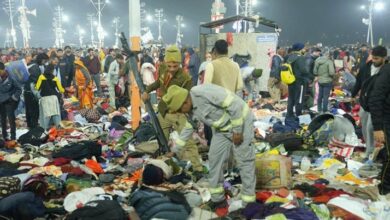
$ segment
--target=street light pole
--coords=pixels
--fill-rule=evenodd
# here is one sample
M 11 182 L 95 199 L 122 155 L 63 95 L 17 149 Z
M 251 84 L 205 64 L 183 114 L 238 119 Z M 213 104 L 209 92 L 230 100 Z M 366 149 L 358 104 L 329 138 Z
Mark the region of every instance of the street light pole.
M 30 28 L 31 26 L 27 16 L 29 14 L 36 16 L 36 10 L 29 10 L 26 6 L 25 0 L 21 0 L 21 5 L 18 10 L 20 14 L 19 20 L 20 22 L 20 27 L 22 31 L 23 39 L 23 47 L 25 48 L 29 48 L 29 41 L 31 38 L 30 32 Z
M 183 35 L 182 35 L 181 31 L 181 27 L 183 20 L 183 16 L 179 15 L 176 16 L 177 26 L 177 30 L 176 43 L 178 47 L 181 47 L 181 40 Z
M 98 25 L 97 29 L 98 37 L 98 47 L 101 48 L 104 46 L 104 41 L 105 33 L 101 22 L 102 12 L 106 4 L 107 0 L 105 2 L 101 0 L 90 0 L 90 1 L 93 5 L 95 8 L 97 12 L 98 20 Z
M 63 28 L 63 8 L 62 8 L 59 6 L 58 5 L 55 9 L 55 15 L 53 19 L 53 25 L 55 36 L 55 47 L 60 48 L 62 48 L 64 43 L 64 39 L 63 35 L 65 32 L 65 30 Z
M 155 12 L 155 17 L 157 18 L 158 22 L 158 29 L 159 33 L 158 37 L 158 41 L 162 42 L 162 35 L 161 31 L 164 14 L 163 13 L 163 9 L 156 9 Z
M 84 30 L 80 27 L 82 26 L 78 25 L 77 26 L 79 41 L 80 48 L 84 47 L 83 46 L 83 40 Z
M 11 35 L 9 29 L 7 29 L 6 32 L 6 39 L 4 44 L 4 48 L 12 47 L 11 46 L 11 41 L 10 37 Z
M 373 41 L 373 30 L 372 25 L 373 21 L 372 23 L 373 15 L 372 17 L 373 13 L 374 5 L 374 0 L 370 0 L 369 15 L 368 34 L 367 32 L 367 45 L 370 41 L 370 37 L 371 39 L 371 47 L 373 47 L 374 46 Z
M 120 19 L 119 17 L 115 17 L 113 21 L 113 22 L 115 26 L 115 48 L 118 48 L 119 46 L 119 38 L 120 36 L 119 31 L 119 27 Z
M 94 21 L 95 19 L 93 14 L 88 14 L 87 16 L 88 18 L 89 23 L 90 21 L 90 32 L 91 42 L 91 46 L 93 47 L 95 46 L 94 31 Z
M 364 10 L 368 14 L 368 18 L 363 18 L 363 23 L 368 26 L 367 33 L 367 44 L 370 44 L 372 48 L 374 45 L 373 26 L 373 16 L 375 11 L 378 11 L 383 9 L 384 8 L 384 4 L 375 0 L 369 0 L 369 3 L 368 8 L 364 5 L 361 6 L 361 9 Z
M 9 33 L 10 34 L 9 36 L 12 40 L 12 44 L 15 49 L 16 47 L 16 41 L 17 43 L 16 32 L 14 26 L 14 17 L 16 13 L 15 6 L 15 4 L 14 0 L 6 0 L 5 3 L 4 9 L 9 16 L 9 20 L 11 25 L 11 29 Z

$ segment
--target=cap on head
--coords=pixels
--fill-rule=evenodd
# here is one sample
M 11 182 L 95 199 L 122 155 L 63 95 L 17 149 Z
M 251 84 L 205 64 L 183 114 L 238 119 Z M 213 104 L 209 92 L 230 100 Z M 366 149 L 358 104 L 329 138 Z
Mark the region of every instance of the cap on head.
M 166 50 L 165 57 L 165 62 L 173 62 L 180 63 L 182 62 L 182 58 L 181 53 L 179 49 L 176 45 L 171 45 L 173 46 L 169 46 Z
M 313 48 L 312 52 L 322 52 L 320 48 L 314 47 L 316 48 Z
M 302 43 L 295 43 L 294 45 L 293 43 L 292 50 L 295 51 L 302 51 L 300 50 L 304 49 L 305 45 Z
M 187 98 L 189 93 L 188 90 L 187 90 L 176 85 L 172 85 L 174 86 L 169 87 L 166 95 L 163 96 L 163 101 L 166 103 L 168 108 L 170 112 L 177 112 L 182 106 Z

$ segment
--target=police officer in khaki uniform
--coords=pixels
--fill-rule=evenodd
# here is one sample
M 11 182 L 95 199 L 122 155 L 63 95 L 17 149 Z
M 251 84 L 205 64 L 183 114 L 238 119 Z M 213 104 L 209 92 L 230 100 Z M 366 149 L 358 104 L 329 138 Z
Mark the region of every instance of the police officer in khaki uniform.
M 176 46 L 171 46 L 166 49 L 165 59 L 163 60 L 166 62 L 162 64 L 159 69 L 159 78 L 154 83 L 147 87 L 145 92 L 142 96 L 142 100 L 149 100 L 149 92 L 159 89 L 161 95 L 165 95 L 167 91 L 170 87 L 175 85 L 188 91 L 192 88 L 192 80 L 190 75 L 184 72 L 180 66 L 182 58 L 179 48 Z M 170 131 L 174 130 L 180 133 L 185 126 L 187 121 L 186 115 L 179 113 L 169 113 L 166 103 L 162 100 L 159 101 L 158 108 L 159 113 L 158 118 L 165 135 L 168 140 Z M 186 148 L 178 155 L 180 159 L 191 161 L 193 168 L 198 176 L 203 170 L 202 165 L 200 162 L 200 157 L 197 146 L 194 139 L 190 138 L 186 144 Z
M 224 193 L 223 182 L 223 166 L 226 160 L 228 160 L 231 149 L 240 172 L 242 183 L 241 198 L 244 205 L 255 201 L 255 188 L 256 184 L 255 169 L 255 149 L 251 144 L 254 135 L 253 126 L 253 116 L 247 104 L 241 98 L 225 88 L 211 84 L 204 84 L 204 85 L 193 87 L 190 91 L 176 86 L 171 86 L 163 99 L 171 112 L 178 112 L 188 114 L 191 121 L 199 121 L 213 128 L 213 136 L 209 152 L 209 178 L 211 197 L 212 202 L 208 205 L 213 209 L 227 206 Z M 190 139 L 194 130 L 192 124 L 187 123 L 178 140 L 175 141 L 176 145 L 171 151 L 178 152 L 185 150 L 187 141 Z

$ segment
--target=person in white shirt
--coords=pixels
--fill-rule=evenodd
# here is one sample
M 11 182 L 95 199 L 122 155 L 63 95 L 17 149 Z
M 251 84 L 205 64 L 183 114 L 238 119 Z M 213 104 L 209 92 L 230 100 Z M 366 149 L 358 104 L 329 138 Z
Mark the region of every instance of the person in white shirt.
M 117 85 L 119 78 L 119 72 L 122 67 L 124 64 L 124 59 L 123 55 L 119 54 L 117 54 L 115 60 L 110 65 L 108 73 L 108 82 L 110 105 L 111 106 L 115 108 L 116 105 L 115 100 L 116 96 L 115 91 L 115 86 Z
M 154 83 L 155 81 L 154 74 L 156 71 L 156 69 L 153 64 L 149 63 L 144 63 L 141 68 L 141 74 L 143 82 L 145 86 L 148 86 Z M 150 98 L 151 104 L 157 104 L 157 93 L 156 91 L 152 91 L 150 94 Z

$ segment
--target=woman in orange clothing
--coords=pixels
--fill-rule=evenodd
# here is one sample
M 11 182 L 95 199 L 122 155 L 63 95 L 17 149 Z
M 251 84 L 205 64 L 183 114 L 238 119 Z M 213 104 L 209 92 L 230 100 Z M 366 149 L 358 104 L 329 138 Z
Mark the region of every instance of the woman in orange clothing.
M 76 68 L 75 73 L 75 78 L 74 82 L 77 93 L 77 97 L 79 100 L 81 109 L 88 108 L 92 108 L 93 106 L 93 93 L 92 89 L 93 87 L 90 74 L 89 73 L 87 69 L 81 60 L 76 60 L 74 63 Z

